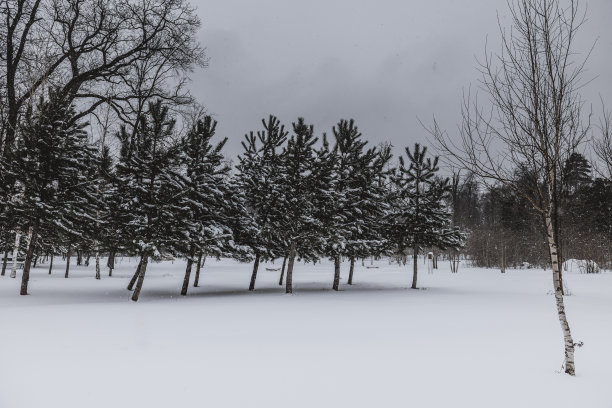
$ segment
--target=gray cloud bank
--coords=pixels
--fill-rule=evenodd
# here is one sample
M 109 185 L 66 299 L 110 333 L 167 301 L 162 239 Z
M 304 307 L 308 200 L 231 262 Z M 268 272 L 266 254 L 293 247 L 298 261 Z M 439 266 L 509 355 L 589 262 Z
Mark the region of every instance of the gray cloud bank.
M 450 132 L 454 132 L 459 119 L 460 100 L 463 89 L 477 84 L 476 57 L 482 56 L 486 40 L 492 50 L 498 50 L 497 12 L 503 24 L 507 22 L 505 0 L 369 1 L 314 0 L 307 2 L 272 0 L 257 1 L 229 0 L 196 1 L 203 24 L 200 41 L 206 46 L 210 61 L 209 68 L 193 73 L 192 91 L 219 122 L 218 136 L 229 137 L 226 154 L 234 156 L 241 152 L 240 144 L 246 131 L 260 129 L 260 119 L 271 113 L 276 115 L 288 126 L 301 115 L 320 133 L 331 132 L 331 128 L 340 118 L 354 118 L 365 137 L 373 144 L 389 140 L 398 150 L 417 141 L 428 142 L 417 118 L 427 121 L 435 114 Z M 589 63 L 587 76 L 597 77 L 582 91 L 586 99 L 594 104 L 594 110 L 599 113 L 599 94 L 612 106 L 612 5 L 611 0 L 593 0 L 588 3 L 588 21 L 581 33 L 578 50 L 587 52 L 594 40 L 598 41 Z

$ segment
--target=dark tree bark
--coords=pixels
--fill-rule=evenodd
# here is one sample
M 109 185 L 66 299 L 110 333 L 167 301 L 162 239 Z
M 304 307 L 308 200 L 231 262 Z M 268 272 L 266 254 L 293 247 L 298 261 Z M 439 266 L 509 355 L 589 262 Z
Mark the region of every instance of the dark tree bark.
M 413 278 L 411 288 L 413 289 L 417 289 L 417 284 L 418 264 L 418 253 L 419 251 L 418 246 L 414 246 L 413 249 Z
M 334 275 L 333 286 L 333 290 L 337 291 L 339 290 L 340 274 L 340 256 L 336 256 L 334 259 Z
M 352 285 L 353 281 L 353 275 L 354 271 L 355 259 L 356 258 L 352 257 L 350 259 L 350 268 L 348 282 L 349 285 Z
M 199 285 L 200 272 L 202 267 L 204 266 L 206 260 L 206 256 L 201 252 L 200 252 L 197 263 L 196 269 L 196 273 L 194 283 L 194 287 L 198 287 Z
M 135 289 L 131 298 L 132 301 L 138 301 L 140 293 L 142 288 L 148 262 L 148 255 L 143 255 L 142 258 L 140 265 L 140 271 Z
M 290 246 L 289 261 L 287 268 L 286 285 L 286 293 L 290 295 L 293 291 L 292 284 L 292 278 L 293 270 L 296 254 L 296 245 L 295 241 L 292 241 Z
M 107 265 L 109 269 L 109 277 L 112 277 L 112 273 L 115 266 L 115 251 L 111 251 L 108 258 Z
M 255 287 L 255 283 L 258 269 L 260 261 L 260 256 L 261 255 L 257 254 L 255 260 L 252 274 L 249 287 L 249 291 L 253 291 Z
M 68 278 L 69 276 L 70 261 L 71 253 L 71 245 L 69 244 L 66 254 L 66 265 L 65 274 L 65 278 Z
M 281 286 L 283 285 L 283 281 L 285 270 L 287 258 L 287 256 L 285 256 L 283 260 L 282 268 L 281 269 L 281 273 L 279 281 L 279 286 Z
M 187 261 L 186 270 L 183 282 L 181 293 L 182 296 L 186 296 L 188 290 L 191 272 L 192 270 L 193 260 L 191 256 L 187 258 Z
M 3 260 L 1 273 L 0 276 L 5 276 L 8 258 L 8 254 L 10 250 L 10 248 L 7 243 L 5 248 Z
M 82 251 L 78 249 L 77 250 L 77 266 L 81 266 L 82 264 L 83 257 L 82 256 Z
M 38 236 L 39 220 L 36 220 L 30 232 L 31 236 L 29 240 L 24 267 L 20 291 L 20 295 L 28 295 L 27 291 L 28 287 L 30 270 L 31 265 L 33 261 L 35 247 Z
M 131 291 L 133 288 L 140 274 L 142 263 L 142 256 L 137 267 L 136 271 L 130 281 L 128 285 L 127 290 Z
M 52 271 L 53 265 L 54 256 L 53 252 L 51 252 L 50 257 L 50 261 L 48 273 L 50 276 Z

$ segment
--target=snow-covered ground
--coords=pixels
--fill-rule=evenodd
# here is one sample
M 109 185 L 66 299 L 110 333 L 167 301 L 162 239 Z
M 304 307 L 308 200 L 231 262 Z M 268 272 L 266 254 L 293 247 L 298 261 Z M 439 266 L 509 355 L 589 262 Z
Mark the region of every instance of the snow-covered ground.
M 125 288 L 136 265 L 134 258 L 121 261 L 113 277 L 95 281 L 92 267 L 73 267 L 69 280 L 63 277 L 63 265 L 58 262 L 52 276 L 48 276 L 45 264 L 33 270 L 29 296 L 18 296 L 19 279 L 0 278 L 0 408 L 187 407 L 520 407 L 612 408 L 612 274 L 567 273 L 565 278 L 572 295 L 565 298 L 569 320 L 576 339 L 586 343 L 576 354 L 577 378 L 558 373 L 563 359 L 562 338 L 553 298 L 550 270 L 509 270 L 504 276 L 495 270 L 461 268 L 459 274 L 451 274 L 446 261 L 430 276 L 421 261 L 420 285 L 426 290 L 408 290 L 411 274 L 409 268 L 376 261 L 379 270 L 356 266 L 354 286 L 345 285 L 349 266 L 344 263 L 341 292 L 332 292 L 332 264 L 298 265 L 294 273 L 295 295 L 285 295 L 278 285 L 278 272 L 264 269 L 281 266 L 262 264 L 254 294 L 247 291 L 251 265 L 208 259 L 198 288 L 191 287 L 188 297 L 179 296 L 184 262 L 150 264 L 139 303 L 131 302 Z

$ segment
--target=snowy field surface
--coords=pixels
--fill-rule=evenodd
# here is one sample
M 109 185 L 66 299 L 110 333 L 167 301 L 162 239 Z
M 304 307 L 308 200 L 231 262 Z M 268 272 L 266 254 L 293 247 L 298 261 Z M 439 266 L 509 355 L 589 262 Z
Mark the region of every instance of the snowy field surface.
M 294 276 L 295 295 L 285 295 L 278 285 L 279 272 L 265 270 L 281 266 L 262 263 L 254 294 L 247 291 L 252 265 L 208 258 L 198 288 L 190 287 L 188 297 L 179 296 L 185 262 L 151 263 L 138 304 L 130 301 L 126 288 L 137 261 L 125 257 L 111 276 L 96 282 L 93 267 L 72 267 L 70 279 L 65 279 L 60 261 L 50 277 L 44 264 L 34 269 L 28 296 L 18 296 L 20 279 L 0 277 L 0 408 L 243 407 L 561 407 L 612 408 L 612 273 L 588 275 L 572 271 L 564 275 L 572 296 L 565 297 L 568 316 L 575 339 L 586 343 L 576 354 L 577 378 L 559 373 L 563 359 L 562 337 L 554 302 L 550 270 L 510 270 L 504 275 L 495 270 L 461 268 L 458 274 L 450 274 L 448 262 L 440 262 L 440 269 L 430 276 L 420 260 L 420 290 L 408 290 L 411 274 L 409 268 L 376 261 L 377 269 L 356 265 L 355 285 L 347 286 L 348 264 L 343 264 L 341 291 L 332 292 L 333 264 L 296 265 Z

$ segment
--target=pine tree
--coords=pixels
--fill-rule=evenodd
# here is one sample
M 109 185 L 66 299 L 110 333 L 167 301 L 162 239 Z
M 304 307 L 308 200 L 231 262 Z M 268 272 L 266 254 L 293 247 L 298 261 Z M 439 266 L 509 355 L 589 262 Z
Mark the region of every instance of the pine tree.
M 247 134 L 242 144 L 245 152 L 239 156 L 238 173 L 236 179 L 236 186 L 243 194 L 243 207 L 247 212 L 242 213 L 245 217 L 243 224 L 247 226 L 238 235 L 240 239 L 239 244 L 250 248 L 255 257 L 255 261 L 249 287 L 250 291 L 254 290 L 260 260 L 273 259 L 285 254 L 286 247 L 281 241 L 278 233 L 280 220 L 279 199 L 283 193 L 279 181 L 283 160 L 283 154 L 281 149 L 287 138 L 288 133 L 277 118 L 270 115 L 267 121 L 262 119 L 264 130 Z
M 185 170 L 183 203 L 189 209 L 188 217 L 184 220 L 187 237 L 182 243 L 182 251 L 187 259 L 187 266 L 181 294 L 186 296 L 188 288 L 191 271 L 193 264 L 197 263 L 195 287 L 197 286 L 202 259 L 209 255 L 218 257 L 230 253 L 233 237 L 228 212 L 231 208 L 231 197 L 229 181 L 230 166 L 223 161 L 222 149 L 226 142 L 227 137 L 214 146 L 211 140 L 214 135 L 217 123 L 209 116 L 205 116 L 202 120 L 198 120 L 183 139 L 182 160 Z
M 318 140 L 314 135 L 314 129 L 312 125 L 307 125 L 302 117 L 293 123 L 293 133 L 289 139 L 283 155 L 283 159 L 281 176 L 278 181 L 282 190 L 282 194 L 279 198 L 280 223 L 278 231 L 283 242 L 287 243 L 289 247 L 286 282 L 286 293 L 293 293 L 292 281 L 294 264 L 297 255 L 305 259 L 315 260 L 317 256 L 312 250 L 311 242 L 321 229 L 321 221 L 315 217 L 316 197 L 321 187 L 321 180 L 317 180 L 317 162 L 314 147 Z
M 91 207 L 93 186 L 88 176 L 94 161 L 94 148 L 88 144 L 87 134 L 84 130 L 86 124 L 77 122 L 74 109 L 69 102 L 51 90 L 46 100 L 41 98 L 35 112 L 28 113 L 16 146 L 15 159 L 21 169 L 17 175 L 17 182 L 21 187 L 22 191 L 19 210 L 28 230 L 28 245 L 22 278 L 21 295 L 27 294 L 30 269 L 41 226 L 45 229 L 57 229 L 62 233 L 76 238 L 83 238 L 82 227 L 85 221 L 95 220 Z
M 390 215 L 391 219 L 390 240 L 393 244 L 394 252 L 404 254 L 407 249 L 411 248 L 413 253 L 413 278 L 411 288 L 416 289 L 418 268 L 417 258 L 420 250 L 425 247 L 437 247 L 441 249 L 452 248 L 460 246 L 462 241 L 462 235 L 457 228 L 451 227 L 452 216 L 445 204 L 446 197 L 450 190 L 449 180 L 434 177 L 438 170 L 438 157 L 425 159 L 427 148 L 416 143 L 413 152 L 408 148 L 405 149 L 409 164 L 400 156 L 400 165 L 394 177 L 395 195 L 393 202 L 393 209 Z
M 122 230 L 127 251 L 137 254 L 140 258 L 139 265 L 130 285 L 136 284 L 132 299 L 137 302 L 142 287 L 148 263 L 150 259 L 177 252 L 177 246 L 186 234 L 180 222 L 186 218 L 186 210 L 182 205 L 181 198 L 185 189 L 179 173 L 179 163 L 180 145 L 174 135 L 175 120 L 169 116 L 168 109 L 161 101 L 149 103 L 148 113 L 140 118 L 132 140 L 124 130 L 120 135 L 121 148 L 117 172 L 122 197 L 120 218 L 126 227 Z
M 377 169 L 384 167 L 384 163 L 375 164 L 380 157 L 375 148 L 366 149 L 367 141 L 363 140 L 360 132 L 352 119 L 350 121 L 342 120 L 333 128 L 335 143 L 330 158 L 334 163 L 333 174 L 331 183 L 333 190 L 329 192 L 329 203 L 324 220 L 327 231 L 326 236 L 327 242 L 324 250 L 325 254 L 334 260 L 334 272 L 333 289 L 338 291 L 340 279 L 340 262 L 342 256 L 348 256 L 352 258 L 354 265 L 354 258 L 368 245 L 377 246 L 376 242 L 366 242 L 373 238 L 367 235 L 376 231 L 367 229 L 380 210 L 378 206 L 383 204 L 381 197 L 381 186 L 378 186 L 379 179 Z

